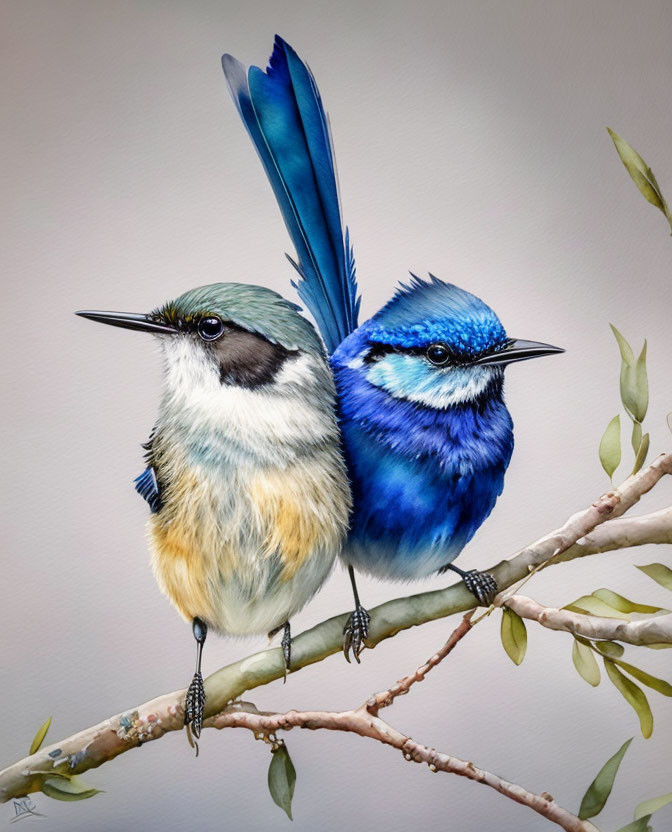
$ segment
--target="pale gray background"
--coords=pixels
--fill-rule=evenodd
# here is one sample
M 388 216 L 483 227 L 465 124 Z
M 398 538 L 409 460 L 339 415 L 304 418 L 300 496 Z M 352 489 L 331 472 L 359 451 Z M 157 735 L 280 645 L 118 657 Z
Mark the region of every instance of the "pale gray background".
M 604 127 L 611 124 L 643 153 L 672 199 L 672 119 L 670 108 L 672 8 L 669 2 L 277 2 L 5 0 L 2 5 L 3 173 L 3 386 L 5 402 L 1 632 L 2 764 L 23 755 L 38 725 L 53 712 L 53 740 L 188 681 L 194 656 L 190 630 L 155 588 L 143 537 L 147 510 L 130 483 L 142 468 L 140 445 L 152 426 L 159 388 L 159 363 L 151 339 L 75 319 L 77 307 L 145 311 L 195 285 L 221 280 L 258 282 L 291 295 L 286 234 L 260 166 L 228 97 L 219 64 L 222 51 L 264 66 L 277 30 L 311 63 L 332 119 L 345 213 L 354 239 L 365 317 L 383 304 L 407 270 L 436 273 L 479 294 L 497 310 L 511 335 L 564 345 L 567 355 L 509 369 L 506 396 L 516 423 L 516 448 L 504 496 L 459 563 L 484 567 L 557 525 L 607 486 L 596 455 L 600 434 L 618 408 L 618 355 L 607 321 L 614 321 L 637 346 L 648 336 L 652 393 L 648 423 L 655 451 L 669 447 L 672 244 L 663 217 L 641 198 L 618 160 Z M 592 690 L 573 672 L 570 637 L 531 627 L 528 658 L 516 669 L 500 647 L 496 615 L 422 685 L 387 715 L 414 738 L 484 766 L 574 809 L 598 768 L 638 726 L 633 713 L 610 684 Z M 179 734 L 133 752 L 87 776 L 107 793 L 80 804 L 61 804 L 36 795 L 44 830 L 259 830 L 290 827 L 266 791 L 267 749 L 244 731 L 205 735 L 198 761 Z M 294 732 L 287 738 L 298 771 L 294 829 L 535 830 L 550 828 L 545 820 L 480 786 L 404 763 L 399 754 L 354 736 Z M 263 708 L 349 708 L 410 670 L 440 644 L 455 622 L 441 621 L 388 641 L 351 668 L 338 656 L 248 696 Z M 540 602 L 562 604 L 603 585 L 638 598 L 670 604 L 670 596 L 632 566 L 670 557 L 661 550 L 625 552 L 554 568 L 528 586 Z M 629 821 L 635 803 L 671 789 L 671 702 L 651 692 L 657 728 L 651 740 L 635 739 L 601 826 L 612 831 Z M 350 607 L 346 576 L 338 571 L 314 603 L 293 621 L 296 631 Z M 211 639 L 204 658 L 207 672 L 266 644 L 261 637 L 243 643 Z M 369 606 L 404 592 L 405 588 L 362 580 L 362 594 Z M 637 662 L 672 678 L 668 653 L 648 651 Z M 644 504 L 653 509 L 670 502 L 671 485 L 664 482 Z M 436 577 L 412 589 L 439 588 L 447 579 Z M 0 807 L 0 827 L 13 815 L 9 805 Z M 655 829 L 671 828 L 669 810 Z

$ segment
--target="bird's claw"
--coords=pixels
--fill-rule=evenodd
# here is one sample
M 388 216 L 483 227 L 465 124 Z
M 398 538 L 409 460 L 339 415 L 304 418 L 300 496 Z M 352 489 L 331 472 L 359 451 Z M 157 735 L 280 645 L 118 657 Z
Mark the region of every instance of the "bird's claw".
M 499 591 L 496 581 L 489 573 L 476 570 L 470 570 L 463 573 L 462 578 L 466 587 L 476 598 L 481 606 L 489 606 L 492 602 Z
M 365 641 L 369 633 L 370 615 L 359 603 L 349 617 L 343 631 L 344 636 L 343 649 L 346 660 L 350 662 L 349 652 L 352 650 L 352 654 L 358 664 L 360 661 L 360 655 L 365 646 Z
M 185 726 L 190 726 L 191 731 L 196 739 L 200 737 L 203 721 L 204 711 L 204 707 L 206 699 L 202 675 L 200 672 L 196 672 L 188 689 L 185 701 L 185 718 L 184 722 Z
M 288 673 L 291 672 L 291 635 L 289 627 L 286 626 L 283 633 L 281 644 L 284 662 L 284 681 L 286 682 Z

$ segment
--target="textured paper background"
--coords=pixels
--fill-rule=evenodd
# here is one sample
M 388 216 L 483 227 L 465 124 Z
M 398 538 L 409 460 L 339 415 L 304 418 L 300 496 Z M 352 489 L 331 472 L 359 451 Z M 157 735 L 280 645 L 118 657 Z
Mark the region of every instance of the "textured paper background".
M 669 447 L 672 245 L 663 217 L 645 203 L 622 168 L 604 128 L 608 123 L 641 150 L 672 199 L 672 120 L 670 113 L 672 8 L 668 2 L 277 2 L 4 0 L 1 7 L 3 242 L 2 370 L 4 395 L 0 693 L 2 765 L 24 754 L 37 726 L 53 712 L 53 740 L 188 681 L 194 657 L 190 630 L 159 593 L 150 572 L 143 531 L 147 511 L 130 484 L 142 468 L 140 445 L 152 426 L 160 382 L 156 349 L 148 337 L 92 325 L 71 315 L 78 307 L 145 311 L 193 286 L 220 280 L 258 282 L 291 295 L 286 234 L 262 171 L 227 94 L 219 63 L 222 51 L 263 66 L 277 30 L 307 59 L 316 75 L 333 124 L 345 216 L 354 238 L 365 316 L 380 307 L 409 269 L 437 274 L 480 294 L 497 311 L 511 335 L 564 345 L 567 355 L 508 369 L 507 397 L 516 425 L 516 447 L 503 498 L 459 562 L 464 567 L 486 566 L 540 535 L 598 495 L 607 483 L 596 456 L 600 435 L 618 407 L 618 357 L 608 320 L 637 345 L 648 336 L 652 394 L 648 422 L 654 450 Z M 547 790 L 572 810 L 601 764 L 638 728 L 634 714 L 610 684 L 592 690 L 573 672 L 570 637 L 532 628 L 527 659 L 516 669 L 502 651 L 496 617 L 478 629 L 426 683 L 396 705 L 388 718 L 414 738 L 463 757 L 535 790 Z M 266 791 L 267 749 L 242 731 L 205 735 L 198 761 L 179 734 L 146 746 L 87 776 L 107 793 L 77 805 L 35 797 L 44 830 L 261 830 L 290 827 Z M 482 787 L 404 763 L 399 754 L 356 737 L 292 732 L 287 739 L 298 772 L 294 830 L 542 830 L 547 821 Z M 348 708 L 416 666 L 444 639 L 453 622 L 442 621 L 396 637 L 350 668 L 339 656 L 248 696 L 261 708 Z M 631 566 L 670 557 L 660 549 L 620 553 L 551 569 L 528 587 L 542 603 L 561 604 L 601 586 L 669 606 L 671 597 Z M 653 691 L 654 738 L 633 742 L 601 828 L 615 829 L 629 821 L 636 802 L 670 790 L 672 706 Z M 296 632 L 351 605 L 346 576 L 340 571 L 294 623 Z M 262 638 L 239 642 L 210 639 L 204 657 L 207 672 L 266 644 Z M 412 589 L 362 580 L 361 593 L 369 606 Z M 669 653 L 648 651 L 637 662 L 671 679 Z M 671 484 L 663 483 L 645 503 L 648 509 L 670 504 Z M 416 591 L 446 584 L 438 577 L 412 587 Z M 13 815 L 9 804 L 0 808 L 0 826 Z M 672 825 L 669 810 L 655 829 Z

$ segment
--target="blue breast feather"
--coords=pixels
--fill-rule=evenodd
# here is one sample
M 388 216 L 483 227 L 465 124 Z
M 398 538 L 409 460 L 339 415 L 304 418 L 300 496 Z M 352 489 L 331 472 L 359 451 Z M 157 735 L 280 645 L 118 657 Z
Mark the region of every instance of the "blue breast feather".
M 340 417 L 347 463 L 352 484 L 354 507 L 349 538 L 350 558 L 356 567 L 380 577 L 407 579 L 430 574 L 454 559 L 490 513 L 503 489 L 504 476 L 513 448 L 512 421 L 501 397 L 501 379 L 476 402 L 443 409 L 432 409 L 392 397 L 369 383 L 361 370 L 350 368 L 341 360 L 349 350 L 337 350 L 332 359 L 339 399 Z

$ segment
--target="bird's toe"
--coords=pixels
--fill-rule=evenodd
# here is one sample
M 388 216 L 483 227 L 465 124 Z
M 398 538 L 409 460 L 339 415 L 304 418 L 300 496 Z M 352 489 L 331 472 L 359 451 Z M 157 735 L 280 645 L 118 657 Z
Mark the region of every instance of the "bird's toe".
M 492 602 L 497 594 L 499 589 L 495 580 L 489 573 L 475 570 L 471 570 L 464 573 L 463 578 L 466 587 L 476 598 L 481 606 L 489 606 Z
M 360 655 L 365 646 L 365 641 L 369 634 L 370 614 L 361 605 L 357 605 L 356 609 L 352 612 L 347 621 L 343 632 L 344 636 L 343 649 L 346 660 L 350 663 L 350 650 L 357 663 L 360 663 Z

